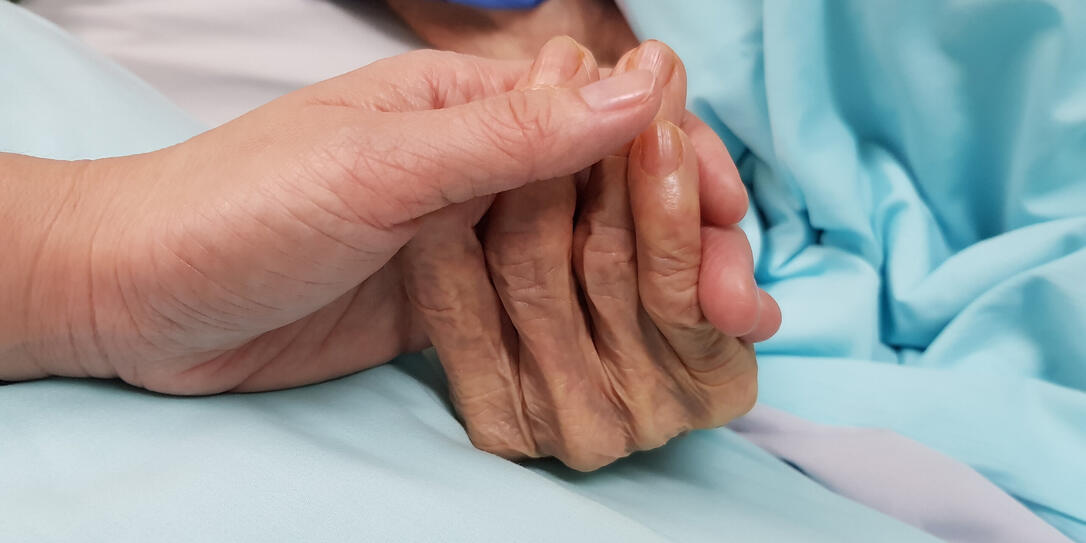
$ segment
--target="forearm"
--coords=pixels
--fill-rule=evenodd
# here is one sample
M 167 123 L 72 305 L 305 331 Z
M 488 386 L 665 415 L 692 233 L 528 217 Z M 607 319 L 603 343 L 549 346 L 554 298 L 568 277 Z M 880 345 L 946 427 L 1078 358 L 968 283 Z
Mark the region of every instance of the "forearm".
M 0 380 L 14 381 L 57 375 L 86 376 L 112 376 L 104 361 L 92 354 L 94 339 L 94 305 L 89 272 L 98 213 L 88 202 L 90 161 L 65 162 L 11 154 L 0 154 L 0 221 L 5 254 L 0 264 Z

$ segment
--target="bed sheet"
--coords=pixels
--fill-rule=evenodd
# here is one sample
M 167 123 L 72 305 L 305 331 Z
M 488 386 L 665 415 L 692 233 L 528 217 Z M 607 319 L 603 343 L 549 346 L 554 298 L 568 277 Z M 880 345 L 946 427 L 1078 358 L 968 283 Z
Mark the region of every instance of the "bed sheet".
M 666 40 L 684 58 L 689 72 L 691 106 L 723 135 L 751 192 L 753 208 L 742 225 L 754 245 L 757 279 L 780 303 L 785 319 L 779 334 L 759 347 L 761 401 L 819 422 L 891 429 L 968 463 L 1074 539 L 1086 539 L 1086 304 L 1086 3 L 1074 0 L 976 0 L 893 2 L 854 0 L 696 0 L 664 4 L 650 0 L 624 0 L 637 34 Z

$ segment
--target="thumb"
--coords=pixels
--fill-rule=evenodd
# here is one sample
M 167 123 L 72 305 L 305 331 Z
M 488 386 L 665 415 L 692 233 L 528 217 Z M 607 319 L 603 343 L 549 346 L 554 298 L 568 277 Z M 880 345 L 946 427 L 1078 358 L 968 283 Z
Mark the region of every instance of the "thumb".
M 366 173 L 357 177 L 377 184 L 368 193 L 388 199 L 380 217 L 386 225 L 401 224 L 451 204 L 520 187 L 532 182 L 572 174 L 593 164 L 638 135 L 650 123 L 661 104 L 651 71 L 636 70 L 575 89 L 539 87 L 514 91 L 446 109 L 392 114 L 370 134 L 379 145 L 371 145 L 362 153 L 379 153 L 383 156 L 365 161 Z

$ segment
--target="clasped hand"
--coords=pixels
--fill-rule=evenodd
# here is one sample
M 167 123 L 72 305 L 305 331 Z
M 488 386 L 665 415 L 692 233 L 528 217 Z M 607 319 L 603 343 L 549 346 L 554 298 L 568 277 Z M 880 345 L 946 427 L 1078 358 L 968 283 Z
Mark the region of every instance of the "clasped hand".
M 83 163 L 35 265 L 58 271 L 35 275 L 22 350 L 35 364 L 16 378 L 56 375 L 118 377 L 136 386 L 176 395 L 265 390 L 317 382 L 383 363 L 399 354 L 434 345 L 449 378 L 453 401 L 475 446 L 508 458 L 554 456 L 576 469 L 591 470 L 637 450 L 656 447 L 683 431 L 722 425 L 750 408 L 756 396 L 756 363 L 751 343 L 770 337 L 781 321 L 775 302 L 754 284 L 750 247 L 736 223 L 746 211 L 746 195 L 726 150 L 709 128 L 685 111 L 685 72 L 677 56 L 659 42 L 647 42 L 623 57 L 603 79 L 590 52 L 569 38 L 554 38 L 531 64 L 428 51 L 408 53 L 298 91 L 180 145 L 144 155 Z

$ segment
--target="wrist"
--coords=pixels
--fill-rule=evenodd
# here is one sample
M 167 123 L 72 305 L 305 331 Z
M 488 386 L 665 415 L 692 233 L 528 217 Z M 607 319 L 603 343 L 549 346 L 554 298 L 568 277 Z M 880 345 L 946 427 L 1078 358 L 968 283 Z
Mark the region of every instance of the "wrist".
M 8 256 L 0 266 L 0 307 L 7 308 L 0 317 L 0 380 L 22 380 L 50 376 L 115 377 L 102 350 L 96 347 L 96 307 L 93 293 L 94 241 L 102 209 L 96 209 L 88 195 L 98 188 L 94 180 L 95 163 L 90 161 L 67 162 L 16 155 L 0 155 L 0 194 L 0 213 L 9 229 Z

